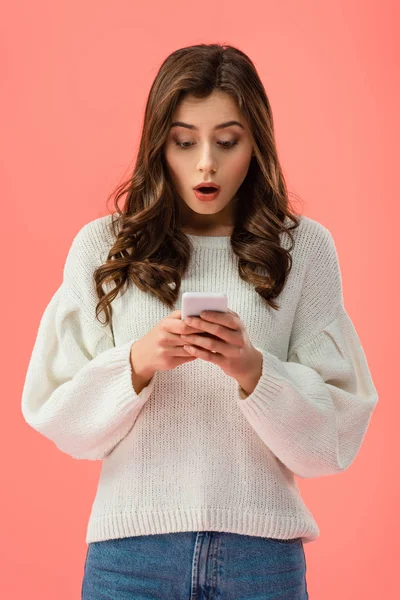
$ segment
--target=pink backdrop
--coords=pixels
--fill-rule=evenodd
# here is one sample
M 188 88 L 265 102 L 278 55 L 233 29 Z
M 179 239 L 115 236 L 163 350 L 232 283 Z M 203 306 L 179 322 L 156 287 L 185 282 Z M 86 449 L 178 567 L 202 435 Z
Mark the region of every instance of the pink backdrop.
M 298 481 L 303 497 L 319 524 L 321 537 L 306 547 L 308 589 L 311 600 L 347 600 L 392 599 L 396 596 L 399 535 L 398 426 L 400 414 L 396 376 L 399 371 L 398 343 L 397 268 L 398 203 L 399 81 L 398 4 L 393 0 L 319 2 L 315 0 L 224 2 L 152 2 L 73 0 L 58 2 L 17 0 L 3 5 L 1 29 L 2 90 L 0 114 L 3 218 L 2 223 L 2 392 L 0 550 L 1 587 L 5 599 L 70 600 L 79 598 L 86 550 L 85 531 L 102 463 L 73 460 L 25 424 L 20 409 L 22 388 L 40 317 L 61 280 L 64 260 L 75 233 L 87 222 L 107 213 L 105 200 L 133 162 L 137 150 L 146 97 L 160 63 L 175 49 L 196 43 L 225 42 L 239 47 L 254 60 L 272 104 L 280 159 L 290 188 L 303 200 L 296 208 L 330 228 L 337 245 L 343 276 L 345 303 L 363 344 L 380 400 L 356 463 L 340 476 Z

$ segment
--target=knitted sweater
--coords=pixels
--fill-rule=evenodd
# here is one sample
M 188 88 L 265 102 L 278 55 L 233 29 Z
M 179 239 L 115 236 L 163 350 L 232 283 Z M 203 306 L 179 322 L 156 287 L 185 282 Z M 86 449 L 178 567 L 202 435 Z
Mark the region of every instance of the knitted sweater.
M 40 321 L 23 388 L 21 413 L 28 424 L 73 458 L 103 461 L 86 534 L 86 543 L 114 538 L 185 531 L 212 530 L 283 539 L 301 537 L 305 544 L 319 537 L 319 528 L 301 496 L 295 477 L 312 478 L 340 473 L 352 464 L 361 446 L 378 398 L 361 343 L 344 305 L 340 267 L 333 237 L 326 227 L 309 217 L 301 216 L 300 226 L 294 231 L 293 266 L 278 300 L 281 310 L 270 309 L 249 283 L 240 279 L 229 236 L 218 237 L 189 235 L 193 248 L 189 268 L 183 278 L 179 299 L 171 311 L 158 299 L 132 284 L 113 301 L 112 325 L 104 326 L 95 319 L 96 295 L 92 271 L 105 261 L 113 240 L 110 215 L 90 221 L 80 229 L 73 240 L 65 262 L 62 282 L 51 298 Z M 181 295 L 187 291 L 227 292 L 229 308 L 237 312 L 246 327 L 251 343 L 263 354 L 262 374 L 253 392 L 244 398 L 235 379 L 225 374 L 218 366 L 199 358 L 167 371 L 156 371 L 147 386 L 137 395 L 131 383 L 130 346 L 180 305 Z M 289 249 L 289 237 L 283 232 L 280 244 Z

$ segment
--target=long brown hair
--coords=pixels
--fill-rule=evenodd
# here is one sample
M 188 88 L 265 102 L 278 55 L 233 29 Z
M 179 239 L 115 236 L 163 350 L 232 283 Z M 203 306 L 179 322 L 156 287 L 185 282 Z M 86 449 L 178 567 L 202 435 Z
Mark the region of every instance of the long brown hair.
M 145 109 L 144 122 L 136 164 L 131 178 L 119 185 L 112 195 L 117 213 L 113 215 L 112 226 L 115 238 L 105 263 L 95 269 L 94 278 L 99 302 L 96 307 L 96 319 L 103 310 L 108 324 L 112 314 L 111 303 L 123 287 L 131 282 L 144 291 L 151 293 L 172 310 L 178 298 L 182 279 L 188 267 L 192 249 L 191 241 L 181 229 L 181 210 L 165 164 L 164 147 L 174 111 L 184 95 L 191 94 L 198 98 L 205 98 L 216 89 L 231 95 L 247 122 L 252 136 L 254 153 L 246 176 L 237 193 L 238 199 L 234 225 L 230 240 L 232 250 L 238 257 L 238 273 L 241 279 L 254 285 L 255 290 L 269 306 L 277 310 L 279 306 L 274 300 L 281 292 L 292 266 L 291 250 L 295 240 L 290 231 L 300 225 L 298 216 L 289 209 L 288 193 L 277 155 L 271 107 L 264 88 L 253 63 L 242 51 L 229 45 L 211 44 L 200 44 L 179 49 L 169 55 L 162 64 L 152 85 Z M 288 250 L 280 246 L 280 235 L 284 231 L 290 236 L 292 244 Z M 122 211 L 118 205 L 119 198 L 127 193 Z M 103 292 L 102 284 L 113 284 L 110 292 Z M 266 269 L 267 274 L 260 273 L 259 269 Z M 288 219 L 294 223 L 289 228 Z

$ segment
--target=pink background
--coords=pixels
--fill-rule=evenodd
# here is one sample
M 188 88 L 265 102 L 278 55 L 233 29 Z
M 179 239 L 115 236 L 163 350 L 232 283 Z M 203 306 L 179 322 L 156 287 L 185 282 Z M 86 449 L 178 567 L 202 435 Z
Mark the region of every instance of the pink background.
M 2 410 L 0 444 L 1 457 L 0 564 L 3 597 L 66 600 L 79 599 L 86 551 L 85 534 L 101 463 L 73 460 L 25 424 L 20 409 L 22 388 L 40 317 L 61 281 L 65 256 L 75 234 L 87 222 L 107 213 L 106 198 L 132 165 L 137 150 L 147 94 L 162 60 L 177 48 L 198 43 L 222 42 L 237 46 L 253 59 L 272 104 L 279 155 L 288 185 L 303 201 L 295 207 L 330 228 L 337 245 L 343 277 L 345 303 L 363 344 L 380 400 L 361 450 L 352 467 L 340 476 L 298 481 L 303 497 L 319 524 L 321 537 L 306 547 L 308 589 L 311 600 L 393 599 L 398 588 L 399 528 L 398 440 L 399 398 L 398 312 L 397 299 L 399 196 L 397 176 L 399 152 L 399 10 L 396 1 L 285 1 L 152 2 L 80 0 L 58 2 L 17 0 L 3 5 L 1 29 L 1 97 L 2 253 Z

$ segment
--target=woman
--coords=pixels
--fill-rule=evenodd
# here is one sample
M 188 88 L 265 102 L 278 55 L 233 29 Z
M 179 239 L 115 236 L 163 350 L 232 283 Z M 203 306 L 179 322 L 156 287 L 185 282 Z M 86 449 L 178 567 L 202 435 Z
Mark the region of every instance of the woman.
M 88 527 L 82 596 L 85 600 L 143 598 L 255 598 L 297 600 L 308 598 L 304 545 L 318 538 L 319 529 L 301 497 L 294 477 L 316 477 L 343 472 L 357 456 L 378 398 L 361 343 L 344 306 L 340 268 L 335 243 L 328 229 L 315 220 L 292 213 L 276 148 L 270 104 L 252 61 L 235 47 L 203 44 L 177 50 L 164 61 L 149 93 L 136 167 L 129 181 L 118 189 L 115 205 L 118 214 L 95 219 L 81 229 L 73 241 L 65 263 L 63 281 L 46 308 L 39 327 L 23 390 L 22 409 L 26 422 L 74 458 L 104 461 Z M 230 308 L 228 313 L 202 314 L 191 322 L 181 320 L 180 299 L 184 291 L 226 292 Z M 212 184 L 220 190 L 208 196 L 193 189 Z M 126 192 L 123 210 L 117 201 Z

